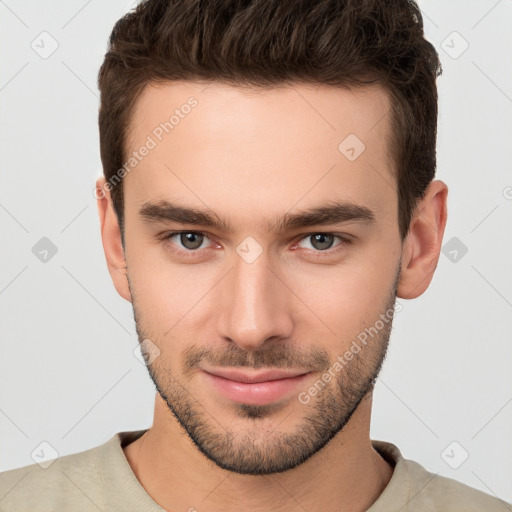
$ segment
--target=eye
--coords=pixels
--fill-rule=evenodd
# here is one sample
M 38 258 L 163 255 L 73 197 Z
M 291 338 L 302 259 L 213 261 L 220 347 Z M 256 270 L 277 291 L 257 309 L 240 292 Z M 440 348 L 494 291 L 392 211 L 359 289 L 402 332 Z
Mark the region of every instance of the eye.
M 182 231 L 178 232 L 172 232 L 165 235 L 162 238 L 165 243 L 170 243 L 169 250 L 181 256 L 194 256 L 200 253 L 202 249 L 208 248 L 206 241 L 211 240 L 206 233 L 199 231 Z M 352 243 L 350 237 L 339 234 L 331 233 L 312 233 L 303 236 L 295 246 L 299 245 L 305 241 L 310 243 L 310 247 L 300 246 L 317 255 L 323 253 L 332 254 Z M 334 244 L 337 238 L 339 243 Z
M 332 233 L 314 233 L 303 237 L 299 243 L 303 241 L 309 241 L 313 251 L 322 252 L 327 252 L 334 247 L 335 252 L 339 246 L 350 244 L 353 241 L 346 237 L 341 235 L 337 235 Z M 339 240 L 338 244 L 334 245 L 336 239 Z M 311 248 L 306 247 L 307 250 Z
M 172 242 L 174 238 L 177 240 L 172 243 L 178 247 L 174 249 L 177 253 L 182 254 L 198 252 L 199 249 L 203 249 L 203 242 L 208 238 L 205 233 L 193 231 L 184 231 L 180 232 L 174 232 L 167 234 L 164 238 L 164 240 Z

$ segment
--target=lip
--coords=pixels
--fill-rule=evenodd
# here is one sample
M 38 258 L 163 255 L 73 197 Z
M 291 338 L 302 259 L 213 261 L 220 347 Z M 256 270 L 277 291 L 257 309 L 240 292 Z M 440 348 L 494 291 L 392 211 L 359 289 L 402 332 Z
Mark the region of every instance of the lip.
M 203 370 L 202 372 L 217 392 L 220 392 L 223 396 L 235 402 L 253 405 L 263 405 L 271 403 L 284 398 L 292 392 L 299 384 L 303 382 L 310 373 L 303 370 L 284 370 L 276 369 L 253 372 L 242 371 L 237 369 L 216 369 L 214 370 Z
M 234 369 L 216 369 L 214 370 L 203 370 L 207 373 L 237 382 L 248 383 L 258 383 L 295 377 L 309 372 L 302 370 L 285 370 L 275 369 L 250 372 Z

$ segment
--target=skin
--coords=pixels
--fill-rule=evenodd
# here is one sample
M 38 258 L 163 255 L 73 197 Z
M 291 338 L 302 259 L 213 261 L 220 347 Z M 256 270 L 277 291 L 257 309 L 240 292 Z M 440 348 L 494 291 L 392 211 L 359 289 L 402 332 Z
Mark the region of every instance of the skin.
M 378 87 L 353 90 L 298 84 L 258 91 L 214 83 L 175 82 L 146 87 L 136 103 L 129 139 L 129 152 L 140 147 L 156 127 L 193 95 L 199 103 L 123 180 L 125 199 L 125 249 L 109 193 L 98 200 L 102 239 L 109 270 L 118 293 L 133 305 L 139 342 L 149 338 L 160 354 L 146 365 L 157 389 L 153 424 L 147 434 L 123 448 L 126 458 L 144 488 L 160 506 L 168 510 L 229 511 L 365 510 L 379 497 L 392 476 L 393 468 L 371 445 L 369 433 L 374 382 L 386 353 L 392 322 L 388 322 L 306 405 L 298 400 L 298 393 L 309 389 L 351 345 L 358 335 L 393 308 L 396 297 L 413 300 L 428 288 L 439 258 L 446 221 L 447 185 L 433 180 L 415 212 L 407 238 L 402 245 L 398 229 L 397 193 L 386 142 L 389 135 L 388 95 Z M 212 387 L 201 369 L 207 367 L 286 368 L 311 370 L 304 383 L 283 399 L 268 406 L 252 406 L 229 400 Z M 375 211 L 375 223 L 350 222 L 298 228 L 287 232 L 269 232 L 266 222 L 332 201 L 352 201 Z M 170 222 L 147 223 L 138 214 L 144 203 L 162 199 L 212 212 L 234 225 L 229 232 L 201 225 Z M 161 236 L 179 230 L 208 233 L 192 257 L 179 256 L 174 250 L 189 250 L 192 245 L 178 236 L 166 241 Z M 337 148 L 349 133 L 355 133 L 367 148 L 351 162 Z M 249 235 L 263 252 L 249 264 L 236 250 Z M 318 232 L 349 235 L 354 243 L 346 244 L 335 237 L 327 248 L 311 239 Z M 104 178 L 98 179 L 97 188 L 104 187 Z

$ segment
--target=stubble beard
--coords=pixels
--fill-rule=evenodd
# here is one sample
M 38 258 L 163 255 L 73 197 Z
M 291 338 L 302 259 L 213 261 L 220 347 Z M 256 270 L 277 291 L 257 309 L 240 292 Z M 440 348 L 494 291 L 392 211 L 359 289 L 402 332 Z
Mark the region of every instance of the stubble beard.
M 209 401 L 206 408 L 187 391 L 183 377 L 175 378 L 165 364 L 165 357 L 160 357 L 146 366 L 157 391 L 183 429 L 201 453 L 221 468 L 240 474 L 265 475 L 287 471 L 301 464 L 318 452 L 345 427 L 365 397 L 373 392 L 374 386 L 386 356 L 392 325 L 392 317 L 378 333 L 349 361 L 342 368 L 331 381 L 304 405 L 294 396 L 283 406 L 292 408 L 286 419 L 298 411 L 298 424 L 293 433 L 279 431 L 279 424 L 275 425 L 272 419 L 284 404 L 252 405 L 233 402 L 232 408 L 238 423 L 243 419 L 248 426 L 241 431 L 230 430 L 230 420 L 225 417 L 212 417 L 213 401 Z M 241 349 L 231 347 L 231 356 L 239 357 L 237 365 L 230 356 L 230 366 L 247 366 L 262 367 L 270 359 L 275 367 L 290 367 L 284 354 L 290 353 L 290 349 L 270 354 L 274 347 L 266 351 L 249 354 Z M 133 299 L 133 310 L 139 342 L 149 338 L 159 347 L 165 346 L 147 334 L 140 312 Z M 386 305 L 386 312 L 394 310 L 399 276 L 397 272 L 394 286 Z M 204 350 L 195 352 L 197 360 Z

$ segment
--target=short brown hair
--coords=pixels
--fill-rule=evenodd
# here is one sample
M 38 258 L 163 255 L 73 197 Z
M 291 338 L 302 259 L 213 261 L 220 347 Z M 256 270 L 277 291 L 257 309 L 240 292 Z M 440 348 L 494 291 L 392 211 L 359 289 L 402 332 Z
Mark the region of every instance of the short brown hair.
M 398 187 L 398 221 L 401 240 L 405 239 L 415 207 L 436 174 L 437 98 L 436 78 L 443 72 L 436 49 L 424 38 L 422 13 L 414 0 L 210 0 L 143 0 L 136 8 L 117 21 L 110 36 L 108 49 L 98 77 L 101 100 L 99 115 L 100 150 L 105 178 L 109 183 L 126 161 L 127 135 L 136 100 L 147 84 L 178 80 L 215 81 L 237 86 L 271 87 L 292 83 L 318 83 L 348 88 L 372 84 L 382 86 L 389 94 L 391 109 L 389 151 Z M 110 189 L 124 242 L 123 183 Z

